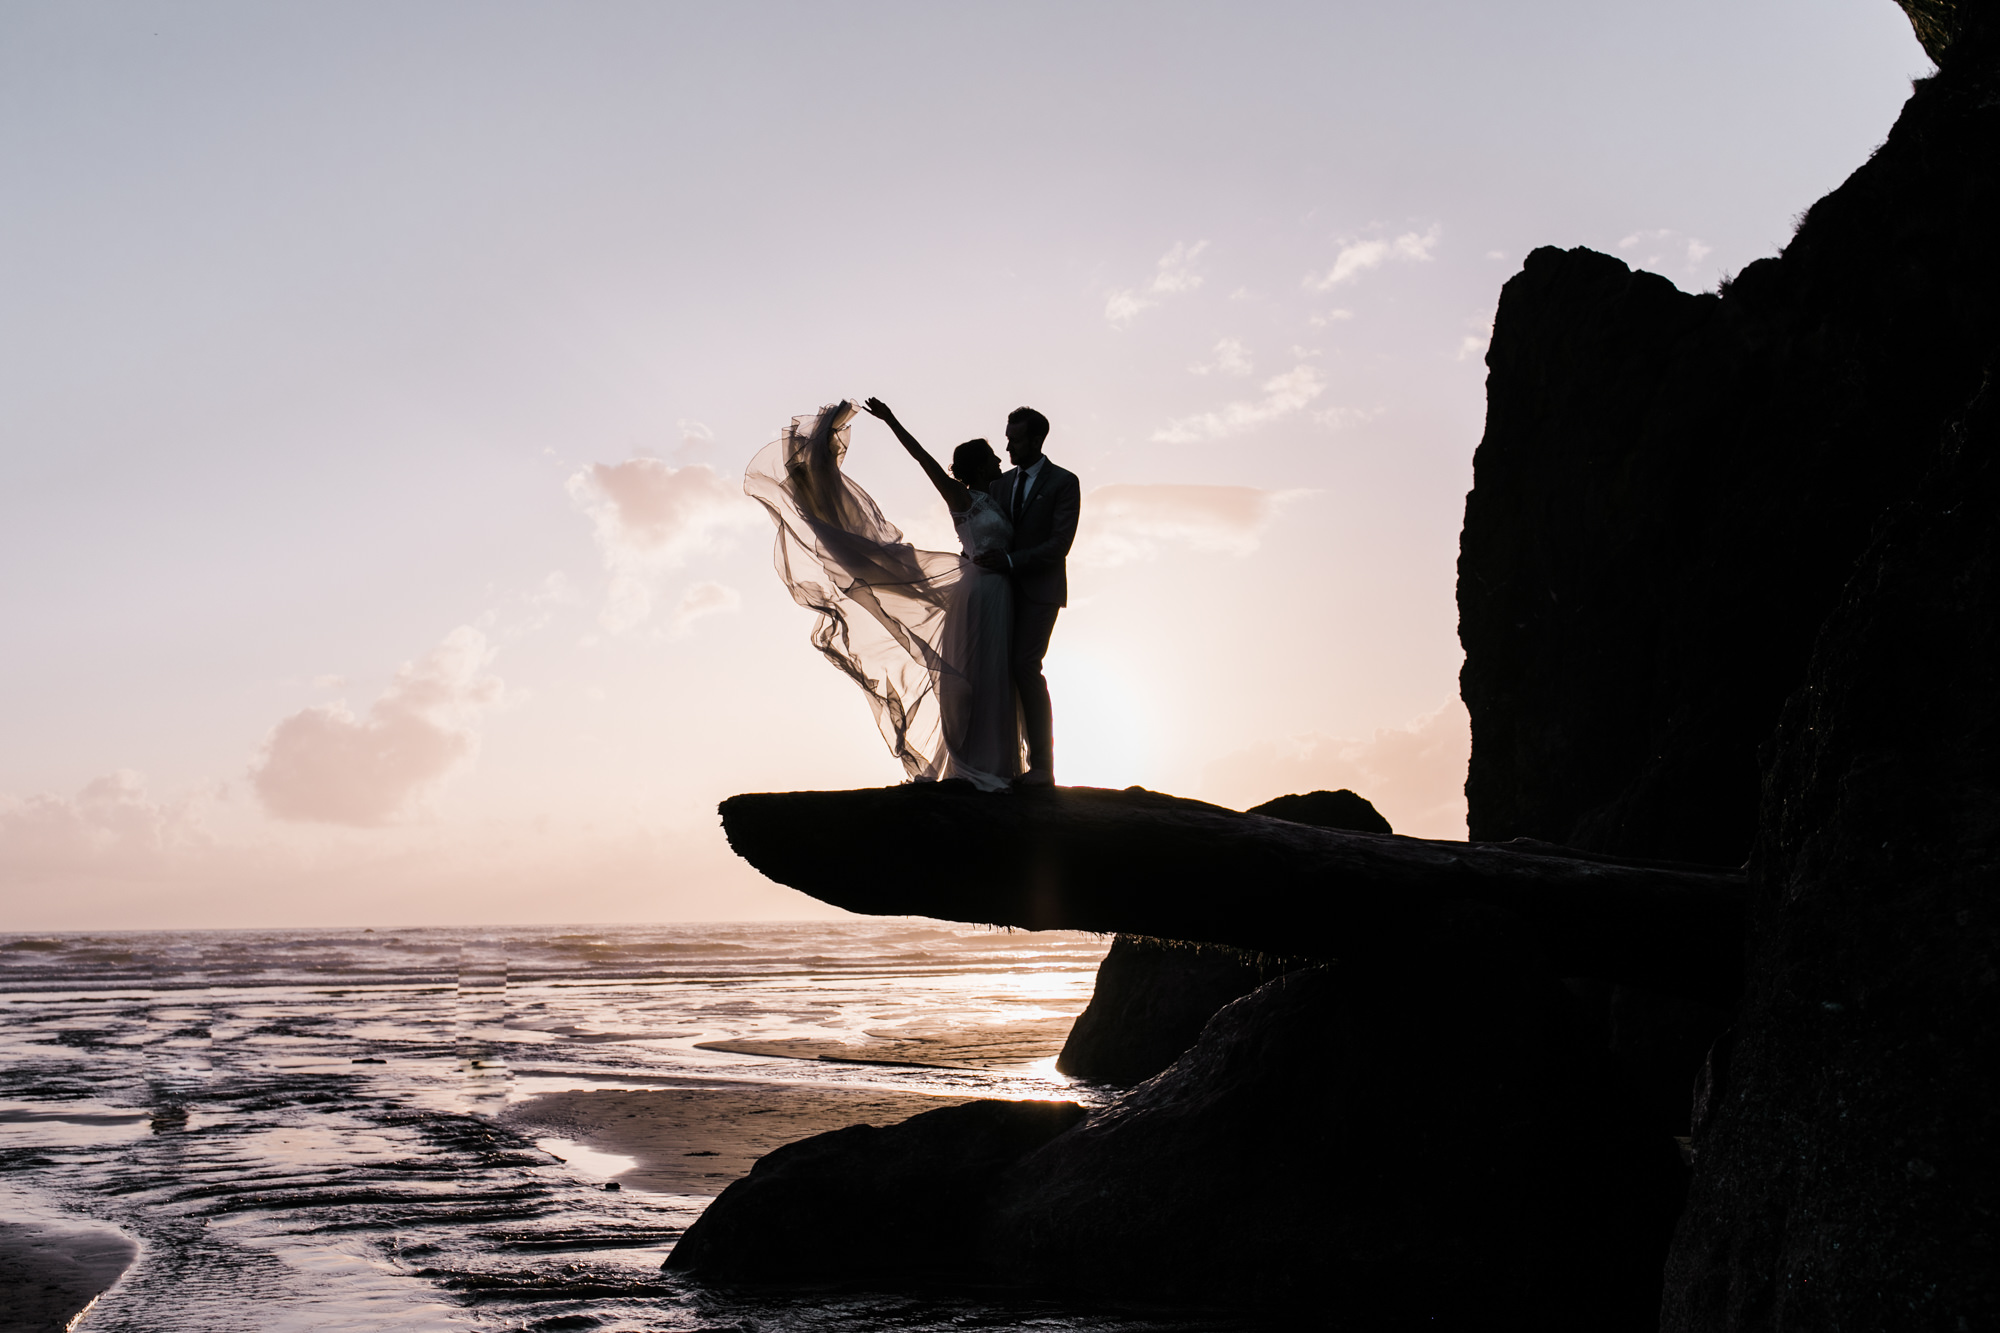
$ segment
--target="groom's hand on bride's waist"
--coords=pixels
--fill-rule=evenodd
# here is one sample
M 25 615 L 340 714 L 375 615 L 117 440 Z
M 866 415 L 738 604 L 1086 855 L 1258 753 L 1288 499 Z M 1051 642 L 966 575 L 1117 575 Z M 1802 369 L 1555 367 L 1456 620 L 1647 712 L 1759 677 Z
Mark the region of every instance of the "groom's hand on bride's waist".
M 998 572 L 1006 572 L 1011 566 L 1009 559 L 1005 554 L 996 552 L 986 552 L 973 557 L 974 563 L 985 569 Z

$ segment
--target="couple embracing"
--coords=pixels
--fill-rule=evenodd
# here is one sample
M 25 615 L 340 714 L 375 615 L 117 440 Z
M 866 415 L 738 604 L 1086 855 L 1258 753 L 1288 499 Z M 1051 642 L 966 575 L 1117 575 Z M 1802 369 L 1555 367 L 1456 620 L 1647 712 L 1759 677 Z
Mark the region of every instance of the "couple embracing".
M 955 449 L 949 469 L 939 464 L 879 399 L 868 399 L 865 410 L 885 423 L 930 479 L 952 516 L 961 552 L 923 551 L 907 543 L 867 494 L 840 470 L 856 405 L 845 401 L 794 421 L 783 437 L 759 453 L 746 472 L 745 491 L 766 506 L 778 528 L 776 566 L 796 601 L 818 612 L 813 645 L 867 694 L 882 734 L 912 780 L 964 779 L 985 790 L 1054 785 L 1053 714 L 1043 661 L 1058 614 L 1067 601 L 1066 560 L 1081 512 L 1079 479 L 1044 456 L 1049 421 L 1033 408 L 1017 408 L 1006 421 L 1006 448 L 1014 467 L 1005 471 L 986 439 L 969 440 Z

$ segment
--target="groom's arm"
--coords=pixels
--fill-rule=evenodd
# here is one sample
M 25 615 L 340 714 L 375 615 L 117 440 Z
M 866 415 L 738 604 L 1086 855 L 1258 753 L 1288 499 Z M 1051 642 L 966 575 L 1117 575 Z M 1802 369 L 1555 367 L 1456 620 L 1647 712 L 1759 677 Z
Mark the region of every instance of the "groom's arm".
M 1009 557 L 1014 573 L 1027 573 L 1057 566 L 1063 562 L 1074 541 L 1080 515 L 1080 483 L 1074 474 L 1066 474 L 1053 498 L 1053 520 L 1051 534 L 1046 540 L 1010 553 Z

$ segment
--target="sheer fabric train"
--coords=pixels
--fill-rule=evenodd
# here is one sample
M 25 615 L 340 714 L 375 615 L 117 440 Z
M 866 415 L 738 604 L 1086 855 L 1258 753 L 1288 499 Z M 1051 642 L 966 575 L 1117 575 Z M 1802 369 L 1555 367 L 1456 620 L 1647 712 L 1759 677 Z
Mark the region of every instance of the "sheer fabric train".
M 781 438 L 758 452 L 745 473 L 745 492 L 765 506 L 777 526 L 774 565 L 796 602 L 819 613 L 811 637 L 815 647 L 867 695 L 883 737 L 912 781 L 964 778 L 987 790 L 999 789 L 1025 766 L 1021 730 L 1008 664 L 1013 592 L 1007 577 L 982 570 L 969 558 L 986 550 L 1005 550 L 1012 531 L 1006 516 L 985 494 L 976 494 L 968 511 L 953 515 L 964 554 L 920 550 L 907 543 L 869 496 L 840 470 L 856 405 L 843 402 L 795 419 Z

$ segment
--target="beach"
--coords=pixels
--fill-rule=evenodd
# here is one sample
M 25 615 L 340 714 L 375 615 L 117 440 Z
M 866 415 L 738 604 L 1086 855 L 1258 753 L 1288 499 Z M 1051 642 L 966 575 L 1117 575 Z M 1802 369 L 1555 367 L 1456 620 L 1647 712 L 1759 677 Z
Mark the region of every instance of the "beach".
M 884 1124 L 977 1097 L 1103 1100 L 1107 1091 L 1062 1078 L 1052 1063 L 1109 941 L 1088 935 L 1012 933 L 905 920 L 844 924 L 0 937 L 0 1189 L 12 1227 L 0 1237 L 8 1305 L 22 1328 L 56 1326 L 96 1297 L 79 1329 L 271 1333 L 311 1329 L 435 1329 L 561 1327 L 822 1329 L 883 1322 L 921 1332 L 1014 1318 L 984 1297 L 850 1293 L 805 1299 L 706 1291 L 659 1270 L 674 1243 L 714 1196 L 776 1146 L 855 1123 Z M 1029 1302 L 1042 1325 L 1098 1331 L 1181 1326 L 1175 1320 Z

